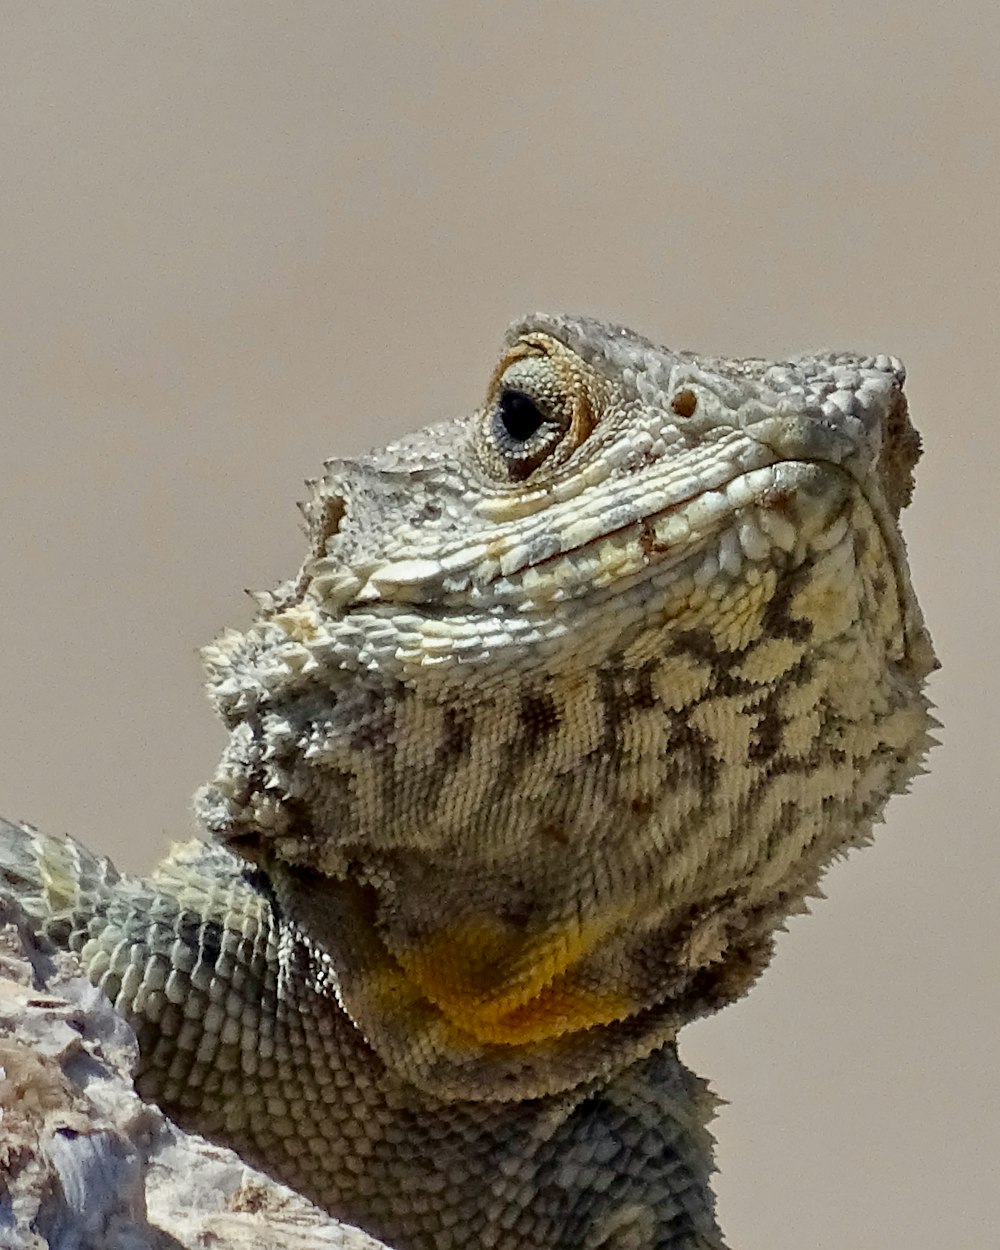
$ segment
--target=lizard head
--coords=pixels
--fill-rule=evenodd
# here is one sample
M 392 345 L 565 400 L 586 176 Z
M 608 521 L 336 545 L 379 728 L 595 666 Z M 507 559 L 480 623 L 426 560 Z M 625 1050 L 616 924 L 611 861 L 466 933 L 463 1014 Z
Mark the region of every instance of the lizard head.
M 662 1042 L 684 1021 L 740 995 L 770 958 L 773 931 L 815 891 L 822 869 L 843 848 L 865 841 L 889 794 L 906 786 L 928 744 L 923 680 L 935 663 L 909 579 L 898 514 L 909 498 L 920 443 L 907 418 L 901 365 L 892 357 L 824 354 L 780 362 L 714 359 L 667 351 L 619 326 L 538 314 L 511 327 L 481 408 L 351 461 L 331 461 L 305 507 L 311 546 L 298 576 L 264 599 L 256 624 L 205 649 L 210 693 L 232 736 L 214 781 L 198 798 L 205 826 L 269 874 L 334 964 L 342 1002 L 386 1061 L 439 1093 L 522 1097 L 560 1087 Z

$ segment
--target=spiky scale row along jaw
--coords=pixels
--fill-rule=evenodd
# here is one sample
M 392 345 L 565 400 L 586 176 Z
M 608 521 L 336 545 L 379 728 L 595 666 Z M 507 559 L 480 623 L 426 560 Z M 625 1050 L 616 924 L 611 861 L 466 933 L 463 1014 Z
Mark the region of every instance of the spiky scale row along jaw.
M 340 1002 L 389 1069 L 440 1098 L 518 1099 L 553 1093 L 619 1069 L 673 1037 L 679 1025 L 740 995 L 769 960 L 773 931 L 799 909 L 833 855 L 866 839 L 889 794 L 904 788 L 926 750 L 928 713 L 921 686 L 934 661 L 910 584 L 898 522 L 920 446 L 906 417 L 901 364 L 888 356 L 813 355 L 784 363 L 719 360 L 666 351 L 624 329 L 582 319 L 534 316 L 513 327 L 479 413 L 436 426 L 353 461 L 331 462 L 307 507 L 312 546 L 298 578 L 279 589 L 254 626 L 205 650 L 212 696 L 232 735 L 216 777 L 198 801 L 207 828 L 265 871 L 333 968 Z

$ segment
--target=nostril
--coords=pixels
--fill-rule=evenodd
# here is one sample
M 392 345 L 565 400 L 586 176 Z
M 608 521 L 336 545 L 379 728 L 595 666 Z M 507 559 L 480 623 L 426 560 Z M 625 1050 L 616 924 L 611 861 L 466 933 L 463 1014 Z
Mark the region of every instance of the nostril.
M 671 409 L 677 415 L 687 419 L 693 415 L 697 407 L 697 395 L 691 390 L 686 388 L 676 392 L 671 401 Z

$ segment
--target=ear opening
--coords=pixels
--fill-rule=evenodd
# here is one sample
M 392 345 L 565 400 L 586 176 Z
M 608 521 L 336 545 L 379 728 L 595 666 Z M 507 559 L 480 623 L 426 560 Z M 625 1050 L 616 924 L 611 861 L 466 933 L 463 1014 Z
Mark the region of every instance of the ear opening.
M 347 503 L 342 495 L 325 493 L 315 489 L 312 497 L 304 506 L 303 511 L 307 520 L 313 554 L 318 557 L 328 554 L 328 542 L 337 535 L 347 511 Z

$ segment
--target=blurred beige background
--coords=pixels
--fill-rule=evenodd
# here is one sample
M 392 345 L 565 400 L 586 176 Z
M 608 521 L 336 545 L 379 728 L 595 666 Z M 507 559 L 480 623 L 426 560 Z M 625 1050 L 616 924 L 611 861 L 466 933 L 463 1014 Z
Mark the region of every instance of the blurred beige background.
M 783 938 L 772 971 L 745 1002 L 687 1031 L 683 1053 L 731 1103 L 718 1117 L 720 1214 L 734 1250 L 990 1250 L 1000 1245 L 997 785 L 998 446 L 1000 5 L 982 3 L 677 3 L 136 5 L 132 3 L 0 3 L 0 339 L 2 564 L 0 810 L 82 838 L 130 868 L 146 868 L 170 838 L 190 833 L 189 794 L 212 771 L 223 737 L 201 696 L 196 646 L 251 614 L 242 587 L 266 587 L 294 571 L 303 548 L 293 501 L 322 460 L 477 404 L 505 323 L 536 306 L 615 317 L 670 345 L 764 355 L 824 345 L 899 353 L 909 363 L 911 406 L 928 448 L 907 526 L 918 587 L 945 666 L 933 684 L 946 739 L 912 796 L 895 800 L 877 845 L 828 874 L 828 900 Z

